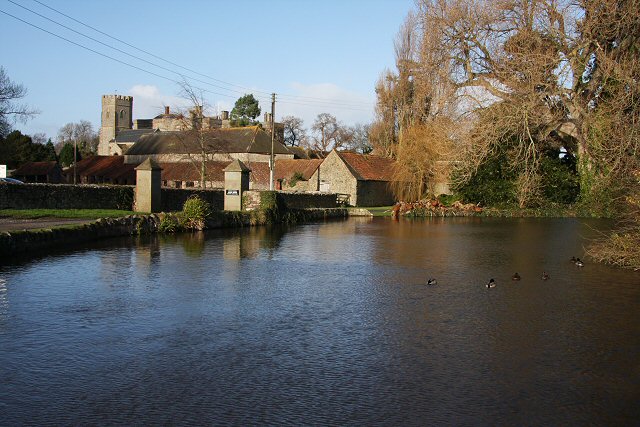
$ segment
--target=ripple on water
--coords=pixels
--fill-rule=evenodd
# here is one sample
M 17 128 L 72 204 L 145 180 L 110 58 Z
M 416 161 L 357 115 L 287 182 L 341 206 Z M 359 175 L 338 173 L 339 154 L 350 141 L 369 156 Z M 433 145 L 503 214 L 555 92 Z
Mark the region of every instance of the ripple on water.
M 628 425 L 639 419 L 637 369 L 640 343 L 638 274 L 592 265 L 577 270 L 564 261 L 579 252 L 590 229 L 576 220 L 522 221 L 471 221 L 457 219 L 431 222 L 350 221 L 309 225 L 288 229 L 259 229 L 122 241 L 3 270 L 0 282 L 0 377 L 4 397 L 0 403 L 0 418 L 8 425 L 112 424 L 357 425 L 556 425 L 569 424 Z M 494 276 L 499 286 L 488 291 L 483 285 Z M 553 278 L 545 283 L 538 278 L 543 267 Z M 425 286 L 427 277 L 437 277 L 438 286 Z M 509 278 L 517 270 L 523 279 L 515 284 Z M 603 290 L 602 277 L 612 284 Z

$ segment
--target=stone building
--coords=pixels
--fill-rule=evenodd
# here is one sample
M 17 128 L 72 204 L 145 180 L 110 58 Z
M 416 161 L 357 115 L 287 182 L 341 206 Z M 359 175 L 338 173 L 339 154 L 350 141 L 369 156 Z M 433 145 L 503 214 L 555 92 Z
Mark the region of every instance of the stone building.
M 277 188 L 284 191 L 319 191 L 320 181 L 320 166 L 324 160 L 321 159 L 285 159 L 276 161 L 275 178 L 278 184 Z
M 395 198 L 390 188 L 392 177 L 394 160 L 384 157 L 347 152 L 341 152 L 333 150 L 324 160 L 319 167 L 320 180 L 319 189 L 323 192 L 328 192 L 348 195 L 350 205 L 357 206 L 381 206 L 390 205 L 396 202 Z
M 158 115 L 151 119 L 139 119 L 133 120 L 133 97 L 121 95 L 102 95 L 102 107 L 100 135 L 98 149 L 98 155 L 124 155 L 142 136 L 156 132 L 176 132 L 194 130 L 206 130 L 226 128 L 231 128 L 231 123 L 228 111 L 222 111 L 220 115 L 212 117 L 205 116 L 201 106 L 190 109 L 187 114 L 171 112 L 169 105 L 164 107 L 164 113 Z M 284 124 L 275 122 L 275 137 L 281 144 L 284 140 Z M 261 125 L 269 135 L 273 121 L 269 112 L 265 114 L 265 120 Z

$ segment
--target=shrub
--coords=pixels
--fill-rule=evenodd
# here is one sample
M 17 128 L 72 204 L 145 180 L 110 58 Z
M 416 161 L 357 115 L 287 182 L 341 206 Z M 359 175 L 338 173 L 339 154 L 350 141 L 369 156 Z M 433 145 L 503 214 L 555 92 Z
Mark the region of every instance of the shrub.
M 294 188 L 298 181 L 304 180 L 304 177 L 302 173 L 298 171 L 296 171 L 293 175 L 289 181 L 289 186 Z
M 516 204 L 516 172 L 508 166 L 507 154 L 502 153 L 501 154 L 490 157 L 483 163 L 478 168 L 471 178 L 466 183 L 456 186 L 454 189 L 465 201 L 486 206 L 503 206 Z
M 566 155 L 562 158 L 559 157 L 560 152 L 557 150 L 552 150 L 541 159 L 540 167 L 540 171 L 542 178 L 543 193 L 546 200 L 556 203 L 571 204 L 575 202 L 580 192 L 580 185 L 579 178 L 577 173 L 575 157 L 569 154 Z
M 180 225 L 176 217 L 172 215 L 166 215 L 161 218 L 158 228 L 159 231 L 163 233 L 172 233 L 177 231 L 180 229 Z
M 204 227 L 206 219 L 211 215 L 211 207 L 208 203 L 197 196 L 191 196 L 185 201 L 181 215 L 181 225 L 185 228 L 191 230 L 202 230 Z

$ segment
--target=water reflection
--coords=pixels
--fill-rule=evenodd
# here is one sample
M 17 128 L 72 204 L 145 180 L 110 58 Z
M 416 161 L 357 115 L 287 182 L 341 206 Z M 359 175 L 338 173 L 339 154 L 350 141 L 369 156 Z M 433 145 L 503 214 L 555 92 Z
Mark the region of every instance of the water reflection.
M 639 419 L 637 359 L 640 354 L 640 274 L 591 264 L 580 270 L 567 261 L 571 255 L 580 256 L 590 228 L 575 220 L 440 219 L 415 221 L 364 219 L 268 229 L 263 228 L 123 239 L 1 270 L 0 286 L 0 418 L 4 424 L 85 424 L 380 425 L 566 425 L 629 425 Z M 495 277 L 499 285 L 490 291 L 482 286 L 488 277 Z M 437 277 L 438 286 L 424 286 L 427 277 Z M 517 269 L 523 280 L 512 283 L 509 278 Z M 539 280 L 543 268 L 551 274 L 550 281 Z

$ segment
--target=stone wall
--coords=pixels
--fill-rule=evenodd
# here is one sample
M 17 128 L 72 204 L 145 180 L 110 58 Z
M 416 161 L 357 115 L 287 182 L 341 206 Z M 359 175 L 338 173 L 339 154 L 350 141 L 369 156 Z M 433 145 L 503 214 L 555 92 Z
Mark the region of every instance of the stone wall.
M 385 181 L 358 181 L 357 200 L 357 206 L 384 206 L 393 205 L 396 201 L 394 196 L 391 191 L 389 183 Z
M 0 209 L 110 209 L 131 210 L 134 196 L 134 186 L 71 185 L 53 184 L 0 184 Z
M 222 210 L 224 207 L 224 191 L 219 189 L 210 189 L 206 190 L 196 189 L 184 189 L 162 188 L 161 200 L 162 204 L 162 212 L 181 211 L 184 203 L 190 196 L 197 195 L 202 199 L 208 202 L 214 210 Z
M 32 184 L 0 184 L 0 209 L 109 209 L 132 210 L 135 186 L 78 185 Z M 197 195 L 209 203 L 215 209 L 223 210 L 223 190 L 178 189 L 162 188 L 162 211 L 181 211 L 185 201 L 192 195 Z
M 99 219 L 91 223 L 79 225 L 47 229 L 0 232 L 0 265 L 3 260 L 21 253 L 36 257 L 38 253 L 52 247 L 69 249 L 72 245 L 112 237 L 159 233 L 164 218 L 175 214 L 160 213 L 149 215 L 131 215 L 120 218 Z M 274 222 L 294 223 L 319 220 L 345 218 L 349 215 L 346 209 L 307 209 L 287 212 L 283 215 L 275 218 L 269 218 L 263 211 L 243 212 L 216 211 L 205 223 L 205 228 L 229 228 L 265 225 Z
M 354 206 L 358 204 L 357 197 L 357 188 L 358 182 L 349 169 L 335 151 L 332 151 L 322 163 L 319 167 L 320 181 L 320 190 L 332 193 L 348 194 L 351 197 L 349 203 Z
M 279 191 L 276 194 L 278 205 L 290 209 L 325 209 L 336 208 L 337 204 L 336 194 L 330 193 L 311 192 L 307 193 L 298 193 Z M 250 211 L 261 209 L 262 194 L 268 194 L 271 192 L 266 192 L 250 190 L 243 193 L 243 210 Z

